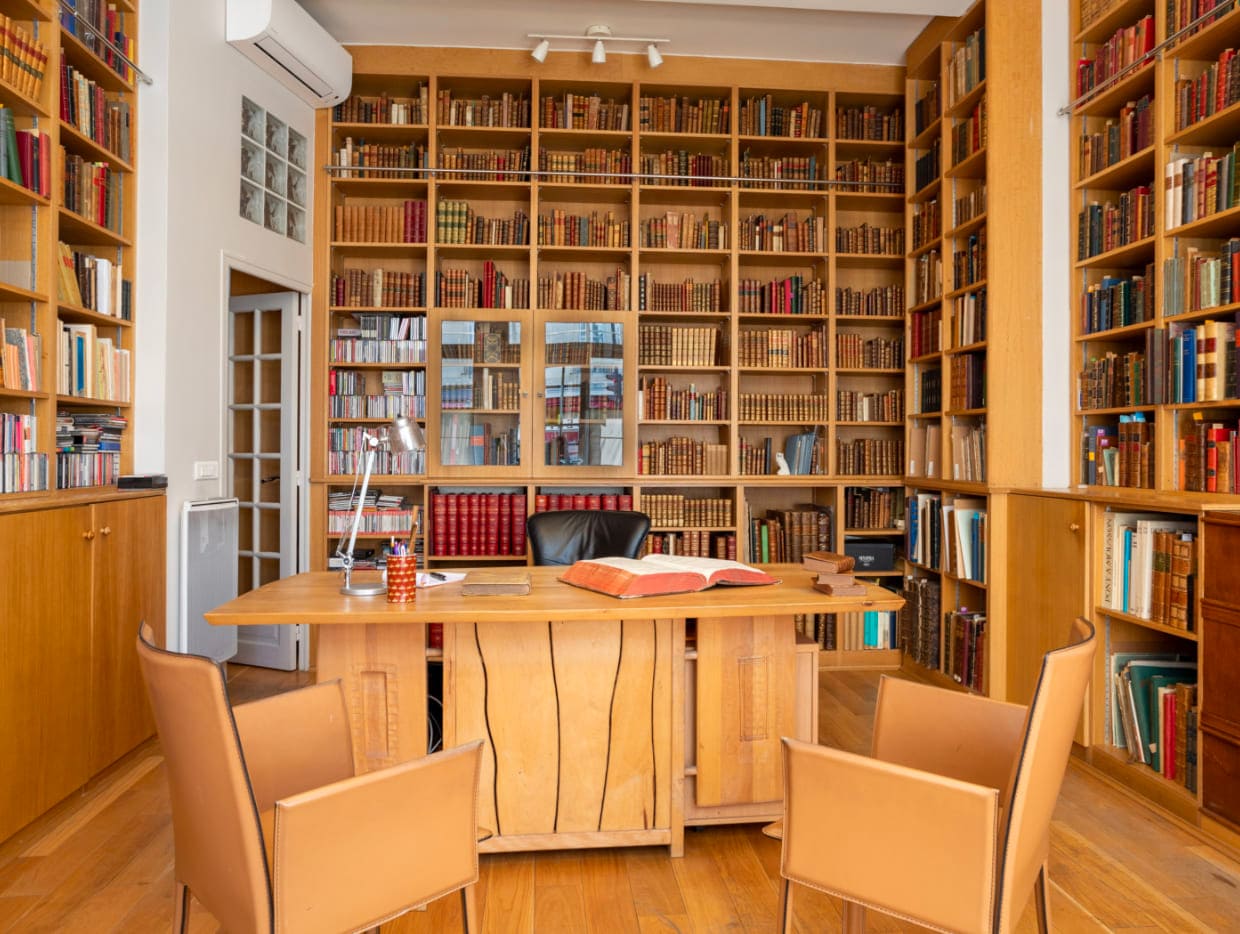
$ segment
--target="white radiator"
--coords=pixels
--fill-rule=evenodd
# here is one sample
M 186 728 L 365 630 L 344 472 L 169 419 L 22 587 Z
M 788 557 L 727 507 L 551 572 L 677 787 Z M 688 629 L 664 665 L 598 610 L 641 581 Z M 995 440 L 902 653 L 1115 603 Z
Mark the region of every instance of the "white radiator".
M 230 498 L 187 502 L 182 506 L 180 553 L 180 604 L 178 626 L 178 647 L 180 651 L 210 657 L 220 663 L 237 653 L 237 630 L 234 626 L 221 627 L 208 624 L 203 614 L 238 596 L 238 499 Z

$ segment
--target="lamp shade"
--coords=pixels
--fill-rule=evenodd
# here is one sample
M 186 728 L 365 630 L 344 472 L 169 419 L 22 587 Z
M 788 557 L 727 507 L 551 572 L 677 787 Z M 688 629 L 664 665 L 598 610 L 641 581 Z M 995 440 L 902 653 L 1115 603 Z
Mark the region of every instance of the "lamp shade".
M 549 40 L 543 38 L 531 52 L 531 56 L 540 63 L 544 63 L 549 51 Z
M 388 430 L 387 441 L 388 449 L 393 452 L 399 453 L 425 450 L 425 437 L 423 431 L 417 423 L 405 416 L 399 415 L 394 417 Z
M 592 56 L 592 62 L 596 64 L 601 64 L 606 62 L 606 51 L 602 39 L 595 40 Z
M 647 57 L 650 68 L 658 68 L 663 62 L 663 58 L 657 47 L 653 42 L 647 45 Z

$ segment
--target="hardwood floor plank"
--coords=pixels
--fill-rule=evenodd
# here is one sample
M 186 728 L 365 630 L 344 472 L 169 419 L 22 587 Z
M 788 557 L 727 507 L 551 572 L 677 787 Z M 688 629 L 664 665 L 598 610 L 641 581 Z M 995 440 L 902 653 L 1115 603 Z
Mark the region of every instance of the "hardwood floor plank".
M 547 886 L 580 885 L 583 871 L 583 853 L 576 851 L 552 852 L 539 852 L 535 858 L 534 883 L 537 889 Z
M 534 857 L 529 854 L 494 854 L 487 857 L 488 875 L 485 902 L 481 902 L 483 931 L 498 934 L 515 934 L 534 931 Z
M 712 852 L 723 882 L 730 894 L 736 912 L 746 931 L 763 932 L 775 932 L 778 906 L 777 888 L 771 881 L 745 833 L 737 827 L 722 827 L 719 833 L 713 835 Z
M 681 917 L 687 918 L 687 911 L 672 864 L 664 848 L 645 847 L 631 849 L 624 854 L 634 908 L 639 920 Z
M 621 852 L 613 848 L 582 853 L 583 872 L 581 882 L 587 925 L 585 929 L 593 934 L 605 934 L 637 932 L 638 922 L 625 861 Z
M 695 928 L 687 915 L 639 915 L 639 928 L 640 934 L 694 934 Z
M 690 917 L 698 931 L 719 931 L 733 929 L 740 924 L 731 896 L 711 852 L 711 843 L 716 830 L 686 835 L 685 856 L 671 862 Z
M 578 934 L 588 928 L 581 881 L 569 883 L 537 886 L 534 917 L 534 929 L 541 934 Z

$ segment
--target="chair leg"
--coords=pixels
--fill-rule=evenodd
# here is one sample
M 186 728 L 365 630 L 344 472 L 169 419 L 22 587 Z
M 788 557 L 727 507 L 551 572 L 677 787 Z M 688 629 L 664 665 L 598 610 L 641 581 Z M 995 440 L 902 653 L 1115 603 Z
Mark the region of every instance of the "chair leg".
M 778 929 L 782 934 L 789 934 L 793 931 L 792 914 L 792 894 L 790 881 L 784 878 L 780 878 Z
M 190 893 L 187 885 L 177 880 L 175 884 L 174 895 L 174 907 L 173 930 L 174 934 L 184 934 L 188 931 L 189 911 L 189 901 Z
M 865 906 L 846 900 L 843 904 L 843 920 L 842 929 L 845 934 L 864 934 L 866 923 L 866 911 Z
M 482 930 L 478 920 L 476 902 L 475 884 L 472 883 L 461 888 L 463 927 L 463 931 L 467 934 L 476 934 Z
M 1042 934 L 1048 934 L 1050 927 L 1049 887 L 1048 866 L 1044 861 L 1035 880 L 1034 895 L 1035 908 L 1038 931 Z

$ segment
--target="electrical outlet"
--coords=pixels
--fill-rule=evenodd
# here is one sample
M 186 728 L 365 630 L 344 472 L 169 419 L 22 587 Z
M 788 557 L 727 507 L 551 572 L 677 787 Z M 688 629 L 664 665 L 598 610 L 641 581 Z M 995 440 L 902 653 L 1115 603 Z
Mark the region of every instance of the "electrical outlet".
M 207 480 L 218 479 L 219 475 L 219 465 L 217 461 L 200 461 L 194 462 L 193 471 L 195 480 Z

